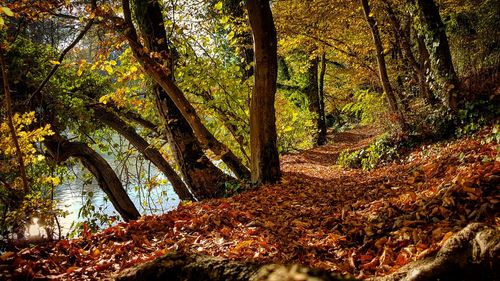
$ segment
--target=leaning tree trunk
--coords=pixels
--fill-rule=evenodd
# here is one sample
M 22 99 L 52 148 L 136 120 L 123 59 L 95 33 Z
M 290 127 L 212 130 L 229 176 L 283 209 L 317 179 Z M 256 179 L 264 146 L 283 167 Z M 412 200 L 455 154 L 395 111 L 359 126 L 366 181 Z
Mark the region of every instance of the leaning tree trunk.
M 404 131 L 406 129 L 406 125 L 403 114 L 398 105 L 396 96 L 390 82 L 387 71 L 387 68 L 384 55 L 384 50 L 377 23 L 370 10 L 368 0 L 361 0 L 361 3 L 366 20 L 370 28 L 376 50 L 376 57 L 378 66 L 379 74 L 379 78 L 382 85 L 383 90 L 388 101 L 391 112 L 397 115 L 399 123 Z
M 104 124 L 108 126 L 127 139 L 146 159 L 150 161 L 165 175 L 172 185 L 174 190 L 181 200 L 195 200 L 182 180 L 158 150 L 153 148 L 145 139 L 138 134 L 135 129 L 113 113 L 100 105 L 96 105 L 91 108 L 94 110 L 94 115 Z
M 277 76 L 277 42 L 276 31 L 273 20 L 271 9 L 267 0 L 247 0 L 247 6 L 248 14 L 253 36 L 254 46 L 254 61 L 255 65 L 254 74 L 254 87 L 251 101 L 250 116 L 250 130 L 251 162 L 252 182 L 256 184 L 277 182 L 280 178 L 280 165 L 277 147 L 276 120 L 274 103 L 275 99 Z
M 58 162 L 64 161 L 71 157 L 75 157 L 79 159 L 85 168 L 90 171 L 97 181 L 100 187 L 106 194 L 116 210 L 125 221 L 134 220 L 139 218 L 140 214 L 123 187 L 121 181 L 106 160 L 86 144 L 79 142 L 71 142 L 57 134 L 46 138 L 44 144 L 52 158 Z
M 233 152 L 215 138 L 211 132 L 204 126 L 200 118 L 197 114 L 194 108 L 184 94 L 171 78 L 171 69 L 166 68 L 160 63 L 152 57 L 145 47 L 141 44 L 132 21 L 129 0 L 122 0 L 125 20 L 124 25 L 125 36 L 130 46 L 134 56 L 142 66 L 145 72 L 151 77 L 170 99 L 192 129 L 197 139 L 204 147 L 209 149 L 223 161 L 233 172 L 239 179 L 246 179 L 250 177 L 249 171 L 234 154 Z M 160 7 L 157 1 L 136 0 L 136 16 L 141 28 L 146 28 L 148 32 L 143 32 L 144 40 L 150 40 L 151 47 L 157 44 L 167 44 L 167 39 L 165 33 Z M 172 61 L 169 50 L 160 48 L 159 53 L 163 60 Z M 164 107 L 169 107 L 168 98 L 162 98 L 161 101 Z
M 425 40 L 425 44 L 430 54 L 431 62 L 431 67 L 433 71 L 435 81 L 443 92 L 445 105 L 455 113 L 458 109 L 458 100 L 460 92 L 460 82 L 454 68 L 448 41 L 445 31 L 445 27 L 440 16 L 438 7 L 433 0 L 416 0 L 416 6 L 421 20 L 420 24 Z
M 215 166 L 205 155 L 202 148 L 187 121 L 168 94 L 160 85 L 156 84 L 153 87 L 157 108 L 162 120 L 164 120 L 165 131 L 167 139 L 186 182 L 197 199 L 202 199 L 222 196 L 224 191 L 224 183 L 232 179 Z M 141 0 L 134 0 L 134 12 L 146 47 L 152 51 L 157 52 L 161 55 L 163 60 L 167 61 L 170 69 L 172 70 L 174 65 L 171 49 L 168 44 L 167 36 L 164 28 L 163 19 L 160 6 L 157 1 Z M 171 73 L 162 79 L 173 84 L 173 76 Z M 197 117 L 195 112 L 192 113 Z

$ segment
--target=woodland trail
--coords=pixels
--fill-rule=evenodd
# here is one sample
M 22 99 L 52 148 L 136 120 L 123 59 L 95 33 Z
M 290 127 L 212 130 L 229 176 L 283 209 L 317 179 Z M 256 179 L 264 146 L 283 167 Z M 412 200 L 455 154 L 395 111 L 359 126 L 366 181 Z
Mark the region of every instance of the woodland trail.
M 8 269 L 17 268 L 22 276 L 57 276 L 65 279 L 82 280 L 108 277 L 130 266 L 153 259 L 171 251 L 219 256 L 239 260 L 253 260 L 259 262 L 297 263 L 353 275 L 360 278 L 387 274 L 412 261 L 434 254 L 449 237 L 471 222 L 484 222 L 490 225 L 498 225 L 500 163 L 496 160 L 497 144 L 484 142 L 486 130 L 476 136 L 429 146 L 421 146 L 399 163 L 391 163 L 370 171 L 358 169 L 344 169 L 334 164 L 341 150 L 361 148 L 368 145 L 379 134 L 376 129 L 364 127 L 335 135 L 328 145 L 281 157 L 283 180 L 280 184 L 266 186 L 228 198 L 181 204 L 176 210 L 159 216 L 147 216 L 127 224 L 121 223 L 96 234 L 84 233 L 81 239 L 67 240 L 23 250 L 0 259 L 0 275 L 9 276 Z

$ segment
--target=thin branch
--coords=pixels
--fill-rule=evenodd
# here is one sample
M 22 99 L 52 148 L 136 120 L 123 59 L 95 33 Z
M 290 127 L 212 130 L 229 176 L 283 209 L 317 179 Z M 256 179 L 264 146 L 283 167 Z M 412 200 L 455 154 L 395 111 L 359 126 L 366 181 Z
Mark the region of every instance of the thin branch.
M 28 103 L 35 96 L 39 94 L 46 84 L 48 83 L 50 79 L 55 73 L 59 67 L 67 53 L 76 46 L 79 42 L 85 35 L 90 29 L 94 23 L 94 14 L 93 16 L 92 14 L 90 19 L 84 27 L 83 29 L 73 41 L 70 45 L 65 48 L 60 55 L 57 61 L 58 63 L 54 65 L 50 72 L 34 92 L 33 92 L 28 100 Z M 95 11 L 96 7 L 96 1 L 94 0 L 92 2 L 92 10 Z
M 22 152 L 16 132 L 15 125 L 14 127 L 12 116 L 13 115 L 12 108 L 12 102 L 10 93 L 9 82 L 6 65 L 4 61 L 3 55 L 0 55 L 0 62 L 1 72 L 3 80 L 3 89 L 5 97 L 5 103 L 7 118 L 8 126 L 11 133 L 13 142 L 16 149 L 16 154 L 18 159 L 19 165 L 19 171 L 22 179 L 24 192 L 28 192 L 29 186 L 24 163 Z

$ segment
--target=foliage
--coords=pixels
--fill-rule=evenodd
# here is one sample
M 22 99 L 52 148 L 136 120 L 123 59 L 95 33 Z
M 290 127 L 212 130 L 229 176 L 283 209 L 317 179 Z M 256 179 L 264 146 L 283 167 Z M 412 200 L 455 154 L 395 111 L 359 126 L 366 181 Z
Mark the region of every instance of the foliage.
M 497 144 L 484 143 L 468 138 L 431 146 L 425 145 L 414 150 L 404 163 L 393 163 L 369 172 L 361 170 L 343 170 L 334 166 L 334 156 L 347 147 L 357 147 L 368 142 L 366 128 L 349 132 L 364 137 L 355 141 L 346 134 L 335 139 L 336 144 L 283 157 L 285 177 L 282 183 L 228 198 L 182 204 L 174 211 L 158 216 L 148 216 L 127 224 L 121 223 L 96 234 L 87 233 L 78 239 L 63 240 L 18 251 L 5 253 L 0 256 L 0 275 L 13 278 L 32 276 L 55 276 L 70 280 L 81 280 L 87 278 L 104 279 L 119 271 L 173 252 L 204 254 L 240 260 L 251 259 L 256 262 L 300 263 L 341 273 L 348 273 L 359 278 L 368 278 L 387 274 L 411 262 L 434 255 L 449 238 L 470 222 L 494 224 L 498 213 L 493 204 L 498 199 L 497 177 L 500 167 L 498 162 L 482 162 L 483 157 L 497 154 Z M 303 159 L 316 159 L 316 164 L 304 163 Z M 477 136 L 484 137 L 484 131 Z M 465 161 L 460 161 L 462 153 Z
M 312 146 L 314 126 L 312 119 L 313 115 L 306 106 L 299 107 L 285 97 L 281 91 L 278 91 L 276 98 L 276 109 L 278 113 L 276 123 L 278 138 L 277 142 L 279 151 L 283 153 L 305 149 Z
M 0 219 L 0 235 L 5 236 L 13 232 L 23 235 L 25 225 L 34 217 L 41 218 L 49 228 L 53 224 L 53 220 L 56 215 L 60 215 L 59 211 L 55 209 L 55 202 L 46 191 L 51 190 L 60 182 L 59 178 L 44 173 L 43 170 L 46 165 L 45 158 L 38 148 L 40 142 L 53 133 L 49 125 L 46 125 L 38 128 L 32 129 L 32 125 L 36 123 L 35 112 L 29 112 L 21 115 L 16 113 L 13 117 L 13 122 L 20 147 L 23 152 L 23 161 L 27 171 L 27 175 L 30 184 L 29 190 L 25 190 L 19 174 L 19 163 L 16 156 L 16 149 L 14 145 L 12 135 L 4 118 L 0 124 L 0 174 L 1 178 L 0 193 L 2 196 L 0 203 L 0 212 L 2 216 Z
M 347 115 L 354 115 L 359 121 L 361 125 L 380 124 L 384 124 L 388 120 L 384 120 L 387 115 L 387 106 L 385 106 L 385 102 L 383 96 L 377 93 L 372 92 L 368 90 L 356 89 L 353 94 L 353 102 L 348 103 L 342 108 L 342 112 Z
M 366 170 L 370 170 L 376 168 L 379 164 L 394 160 L 399 157 L 398 151 L 400 144 L 395 144 L 391 137 L 388 135 L 383 135 L 375 140 L 375 141 L 366 148 L 362 148 L 362 149 L 351 152 L 349 150 L 345 150 L 341 152 L 337 161 L 337 164 L 343 167 L 356 168 L 362 168 Z

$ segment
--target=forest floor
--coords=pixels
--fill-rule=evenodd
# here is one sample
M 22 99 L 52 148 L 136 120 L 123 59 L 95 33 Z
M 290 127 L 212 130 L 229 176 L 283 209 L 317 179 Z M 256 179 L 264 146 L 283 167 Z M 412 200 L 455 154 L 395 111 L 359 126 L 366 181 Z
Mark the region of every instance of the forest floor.
M 259 262 L 300 263 L 362 278 L 388 274 L 411 261 L 435 254 L 448 238 L 471 222 L 484 222 L 498 228 L 500 224 L 499 209 L 500 162 L 496 161 L 498 144 L 493 141 L 485 141 L 492 127 L 485 129 L 473 137 L 421 146 L 410 152 L 398 162 L 389 163 L 370 171 L 342 168 L 334 163 L 342 150 L 362 148 L 368 145 L 379 134 L 376 129 L 362 127 L 339 134 L 329 140 L 330 144 L 281 157 L 283 180 L 279 184 L 266 186 L 228 198 L 181 204 L 177 209 L 163 215 L 145 217 L 127 224 L 121 223 L 96 234 L 84 233 L 83 238 L 59 241 L 0 255 L 0 275 L 7 279 L 23 277 L 43 277 L 80 280 L 109 278 L 124 268 L 153 259 L 171 251 L 204 254 L 240 260 L 255 260 Z

